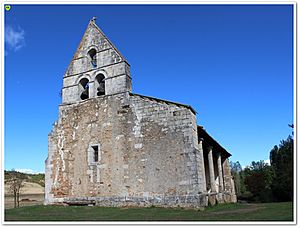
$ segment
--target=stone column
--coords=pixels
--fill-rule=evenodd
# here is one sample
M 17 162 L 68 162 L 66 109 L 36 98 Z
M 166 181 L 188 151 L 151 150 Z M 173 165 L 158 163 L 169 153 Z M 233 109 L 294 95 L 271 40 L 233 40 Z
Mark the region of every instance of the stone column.
M 98 97 L 96 95 L 97 91 L 94 89 L 96 88 L 94 88 L 96 83 L 94 82 L 89 82 L 89 98 Z
M 224 180 L 224 185 L 226 193 L 227 192 L 231 192 L 231 180 L 230 165 L 227 157 L 223 163 Z
M 199 144 L 199 150 L 197 162 L 198 164 L 198 175 L 199 187 L 199 191 L 202 193 L 207 191 L 206 179 L 205 172 L 204 160 L 203 151 L 203 139 L 200 139 Z
M 209 147 L 208 157 L 209 171 L 210 178 L 211 192 L 216 192 L 215 177 L 214 171 L 213 158 L 212 151 L 212 147 Z
M 223 192 L 224 190 L 223 177 L 222 166 L 221 157 L 221 153 L 218 153 L 217 163 L 218 165 L 219 183 L 219 192 Z

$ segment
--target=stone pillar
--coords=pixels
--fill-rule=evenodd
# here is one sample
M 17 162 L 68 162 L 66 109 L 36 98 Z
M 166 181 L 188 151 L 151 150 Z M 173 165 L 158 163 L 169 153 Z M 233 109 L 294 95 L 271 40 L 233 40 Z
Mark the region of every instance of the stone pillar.
M 219 192 L 223 192 L 224 190 L 223 177 L 222 166 L 221 157 L 221 153 L 218 154 L 217 162 L 218 166 L 219 182 Z
M 234 196 L 236 194 L 235 191 L 235 186 L 234 181 L 231 177 L 231 192 Z
M 205 172 L 204 160 L 203 151 L 203 139 L 200 139 L 199 144 L 199 150 L 197 162 L 198 166 L 198 173 L 199 191 L 202 193 L 207 192 L 207 188 Z
M 224 180 L 224 183 L 225 191 L 229 193 L 231 192 L 231 175 L 229 162 L 227 157 L 223 163 Z
M 96 83 L 94 82 L 89 82 L 89 98 L 92 98 L 97 97 L 96 93 L 97 95 L 97 90 L 94 88 Z
M 235 186 L 234 181 L 231 177 L 231 191 L 232 189 L 231 193 L 231 197 L 230 201 L 234 203 L 238 202 L 237 201 L 237 197 L 235 191 Z
M 212 147 L 209 147 L 208 157 L 209 171 L 210 178 L 211 192 L 216 192 L 215 177 L 214 171 L 213 158 L 212 151 Z

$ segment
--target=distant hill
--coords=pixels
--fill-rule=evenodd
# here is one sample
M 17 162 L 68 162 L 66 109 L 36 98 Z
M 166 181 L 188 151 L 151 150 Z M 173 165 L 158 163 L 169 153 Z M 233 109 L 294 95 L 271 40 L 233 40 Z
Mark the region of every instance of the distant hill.
M 11 179 L 16 176 L 16 177 L 24 179 L 24 181 L 38 184 L 43 187 L 45 186 L 45 174 L 39 173 L 41 174 L 29 174 L 16 171 L 6 171 L 6 170 L 4 171 L 5 175 L 5 181 Z

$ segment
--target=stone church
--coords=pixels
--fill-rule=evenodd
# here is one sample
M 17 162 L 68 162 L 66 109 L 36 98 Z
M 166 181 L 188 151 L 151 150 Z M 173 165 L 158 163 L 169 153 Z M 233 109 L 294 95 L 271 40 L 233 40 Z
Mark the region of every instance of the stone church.
M 161 99 L 137 94 L 132 92 L 132 80 L 130 72 L 130 66 L 127 61 L 96 24 L 94 17 L 89 23 L 77 50 L 73 57 L 63 78 L 62 101 L 59 107 L 59 117 L 48 137 L 48 157 L 45 162 L 46 169 L 45 176 L 45 204 L 86 205 L 115 206 L 161 206 L 202 207 L 211 204 L 229 202 L 236 202 L 236 196 L 228 158 L 232 156 L 196 122 L 196 112 L 191 106 Z

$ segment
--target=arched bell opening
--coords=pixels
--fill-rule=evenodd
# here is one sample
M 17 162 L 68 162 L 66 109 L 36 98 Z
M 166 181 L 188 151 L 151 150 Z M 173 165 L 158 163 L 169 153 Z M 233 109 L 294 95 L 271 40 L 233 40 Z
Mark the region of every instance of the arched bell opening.
M 82 78 L 79 82 L 78 87 L 79 85 L 79 95 L 81 100 L 84 100 L 89 98 L 89 80 L 86 78 Z
M 103 74 L 98 74 L 95 79 L 96 90 L 97 96 L 105 95 L 105 78 Z
M 97 53 L 95 49 L 94 48 L 92 49 L 88 52 L 89 58 L 90 56 L 90 61 L 92 65 L 94 68 L 97 67 L 97 62 L 96 53 Z

